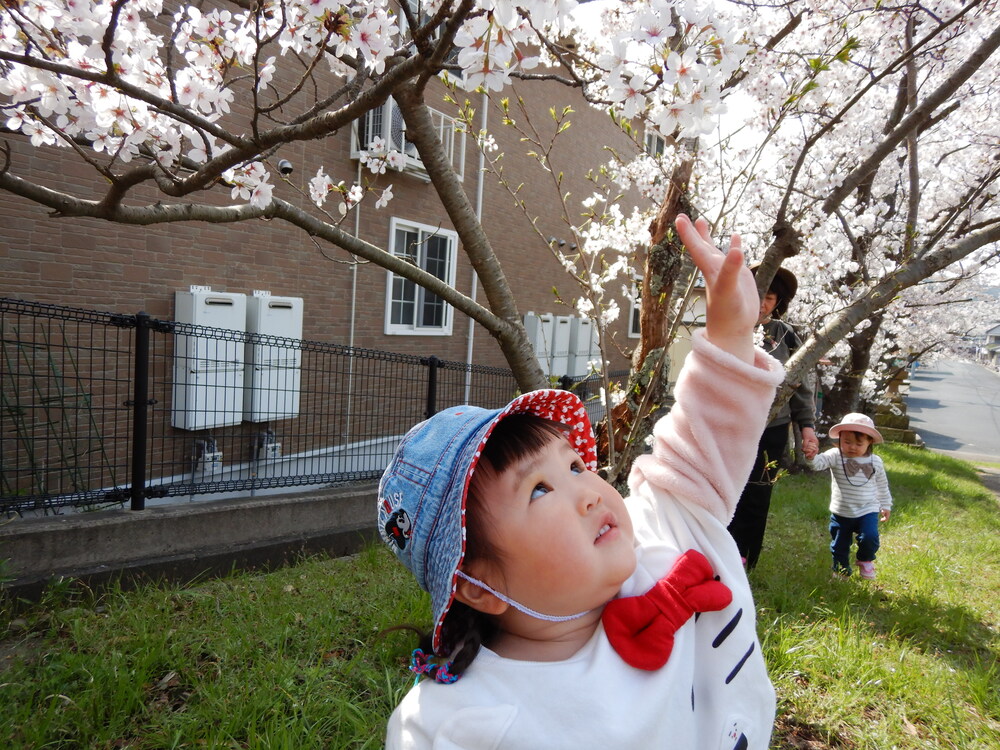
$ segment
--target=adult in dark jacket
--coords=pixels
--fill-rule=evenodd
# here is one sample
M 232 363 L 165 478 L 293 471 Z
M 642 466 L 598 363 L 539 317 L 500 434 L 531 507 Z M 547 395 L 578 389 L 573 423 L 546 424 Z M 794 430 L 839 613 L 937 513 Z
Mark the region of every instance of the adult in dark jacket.
M 803 451 L 807 458 L 813 458 L 818 451 L 819 445 L 814 428 L 815 408 L 813 393 L 808 383 L 799 383 L 791 397 L 765 429 L 759 442 L 756 460 L 749 479 L 743 491 L 728 529 L 735 540 L 748 569 L 752 569 L 758 561 L 766 526 L 772 491 L 778 468 L 777 464 L 787 447 L 790 423 L 795 422 L 801 430 Z M 786 363 L 802 343 L 793 329 L 781 319 L 797 290 L 797 278 L 787 269 L 779 268 L 761 303 L 758 324 L 762 327 L 764 339 L 763 348 L 782 363 Z

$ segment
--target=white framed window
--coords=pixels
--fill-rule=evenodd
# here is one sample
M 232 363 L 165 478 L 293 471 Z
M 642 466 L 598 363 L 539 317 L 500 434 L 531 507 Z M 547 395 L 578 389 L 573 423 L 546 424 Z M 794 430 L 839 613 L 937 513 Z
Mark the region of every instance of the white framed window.
M 630 301 L 630 311 L 628 335 L 629 338 L 639 338 L 641 334 L 641 327 L 640 323 L 641 313 L 641 289 L 643 280 L 641 276 L 636 276 L 633 282 L 632 291 Z
M 386 335 L 452 335 L 453 309 L 441 298 L 409 280 L 390 272 L 387 283 L 385 330 Z M 390 222 L 390 251 L 395 255 L 405 259 L 453 287 L 455 282 L 458 238 L 454 231 L 394 218 Z
M 666 143 L 664 138 L 660 135 L 651 130 L 647 130 L 645 134 L 645 152 L 652 157 L 657 158 L 663 155 L 666 148 Z
M 359 158 L 361 150 L 365 150 L 374 138 L 382 138 L 389 148 L 403 153 L 405 157 L 404 171 L 426 176 L 426 171 L 414 144 L 406 139 L 406 126 L 400 109 L 391 97 L 383 105 L 369 111 L 362 117 L 355 121 L 352 127 L 352 158 Z M 438 136 L 449 162 L 460 179 L 464 179 L 465 149 L 465 132 L 463 126 L 453 118 L 439 111 L 428 108 Z

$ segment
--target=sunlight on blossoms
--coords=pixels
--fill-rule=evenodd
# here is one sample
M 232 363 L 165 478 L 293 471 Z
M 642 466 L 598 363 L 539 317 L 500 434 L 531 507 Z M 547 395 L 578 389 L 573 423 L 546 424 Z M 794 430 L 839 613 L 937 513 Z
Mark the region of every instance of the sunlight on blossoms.
M 270 204 L 272 198 L 273 186 L 268 181 L 270 176 L 263 164 L 259 162 L 253 162 L 241 167 L 225 171 L 222 176 L 224 181 L 232 186 L 231 195 L 233 199 L 239 198 L 247 201 L 256 208 L 263 208 Z

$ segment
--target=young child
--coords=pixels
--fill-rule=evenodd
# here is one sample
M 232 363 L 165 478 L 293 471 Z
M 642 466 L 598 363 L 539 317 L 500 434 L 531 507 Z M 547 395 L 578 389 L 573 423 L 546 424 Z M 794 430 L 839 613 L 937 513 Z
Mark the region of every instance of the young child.
M 526 393 L 498 411 L 466 406 L 450 408 L 409 430 L 380 482 L 378 523 L 385 541 L 431 596 L 434 628 L 411 661 L 418 680 L 389 719 L 386 746 L 390 749 L 630 748 L 767 749 L 776 703 L 756 634 L 754 604 L 740 555 L 726 527 L 753 462 L 756 445 L 784 368 L 751 343 L 760 301 L 735 234 L 727 255 L 712 245 L 707 224 L 680 216 L 675 226 L 704 277 L 708 293 L 706 330 L 697 333 L 675 390 L 676 404 L 655 426 L 653 452 L 635 460 L 626 500 L 596 472 L 595 440 L 584 405 L 569 391 L 543 390 Z
M 875 557 L 880 545 L 878 523 L 889 520 L 892 502 L 884 465 L 880 457 L 872 453 L 872 445 L 883 441 L 871 418 L 861 413 L 849 413 L 837 424 L 830 428 L 830 438 L 838 440 L 838 445 L 808 460 L 809 467 L 818 471 L 827 469 L 831 471 L 830 531 L 834 573 L 846 576 L 851 575 L 850 552 L 855 535 L 857 539 L 856 559 L 860 576 L 865 579 L 876 579 Z

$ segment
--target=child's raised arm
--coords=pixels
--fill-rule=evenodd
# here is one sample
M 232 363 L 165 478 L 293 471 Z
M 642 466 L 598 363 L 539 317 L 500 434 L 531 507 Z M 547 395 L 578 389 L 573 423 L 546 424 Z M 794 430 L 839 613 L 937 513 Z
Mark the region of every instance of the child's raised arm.
M 707 292 L 706 338 L 713 344 L 748 363 L 754 362 L 753 331 L 759 315 L 760 301 L 754 277 L 745 263 L 739 235 L 732 235 L 728 252 L 720 251 L 712 241 L 707 221 L 701 218 L 692 224 L 688 216 L 681 214 L 676 218 L 676 227 L 680 236 L 696 265 L 704 276 Z

